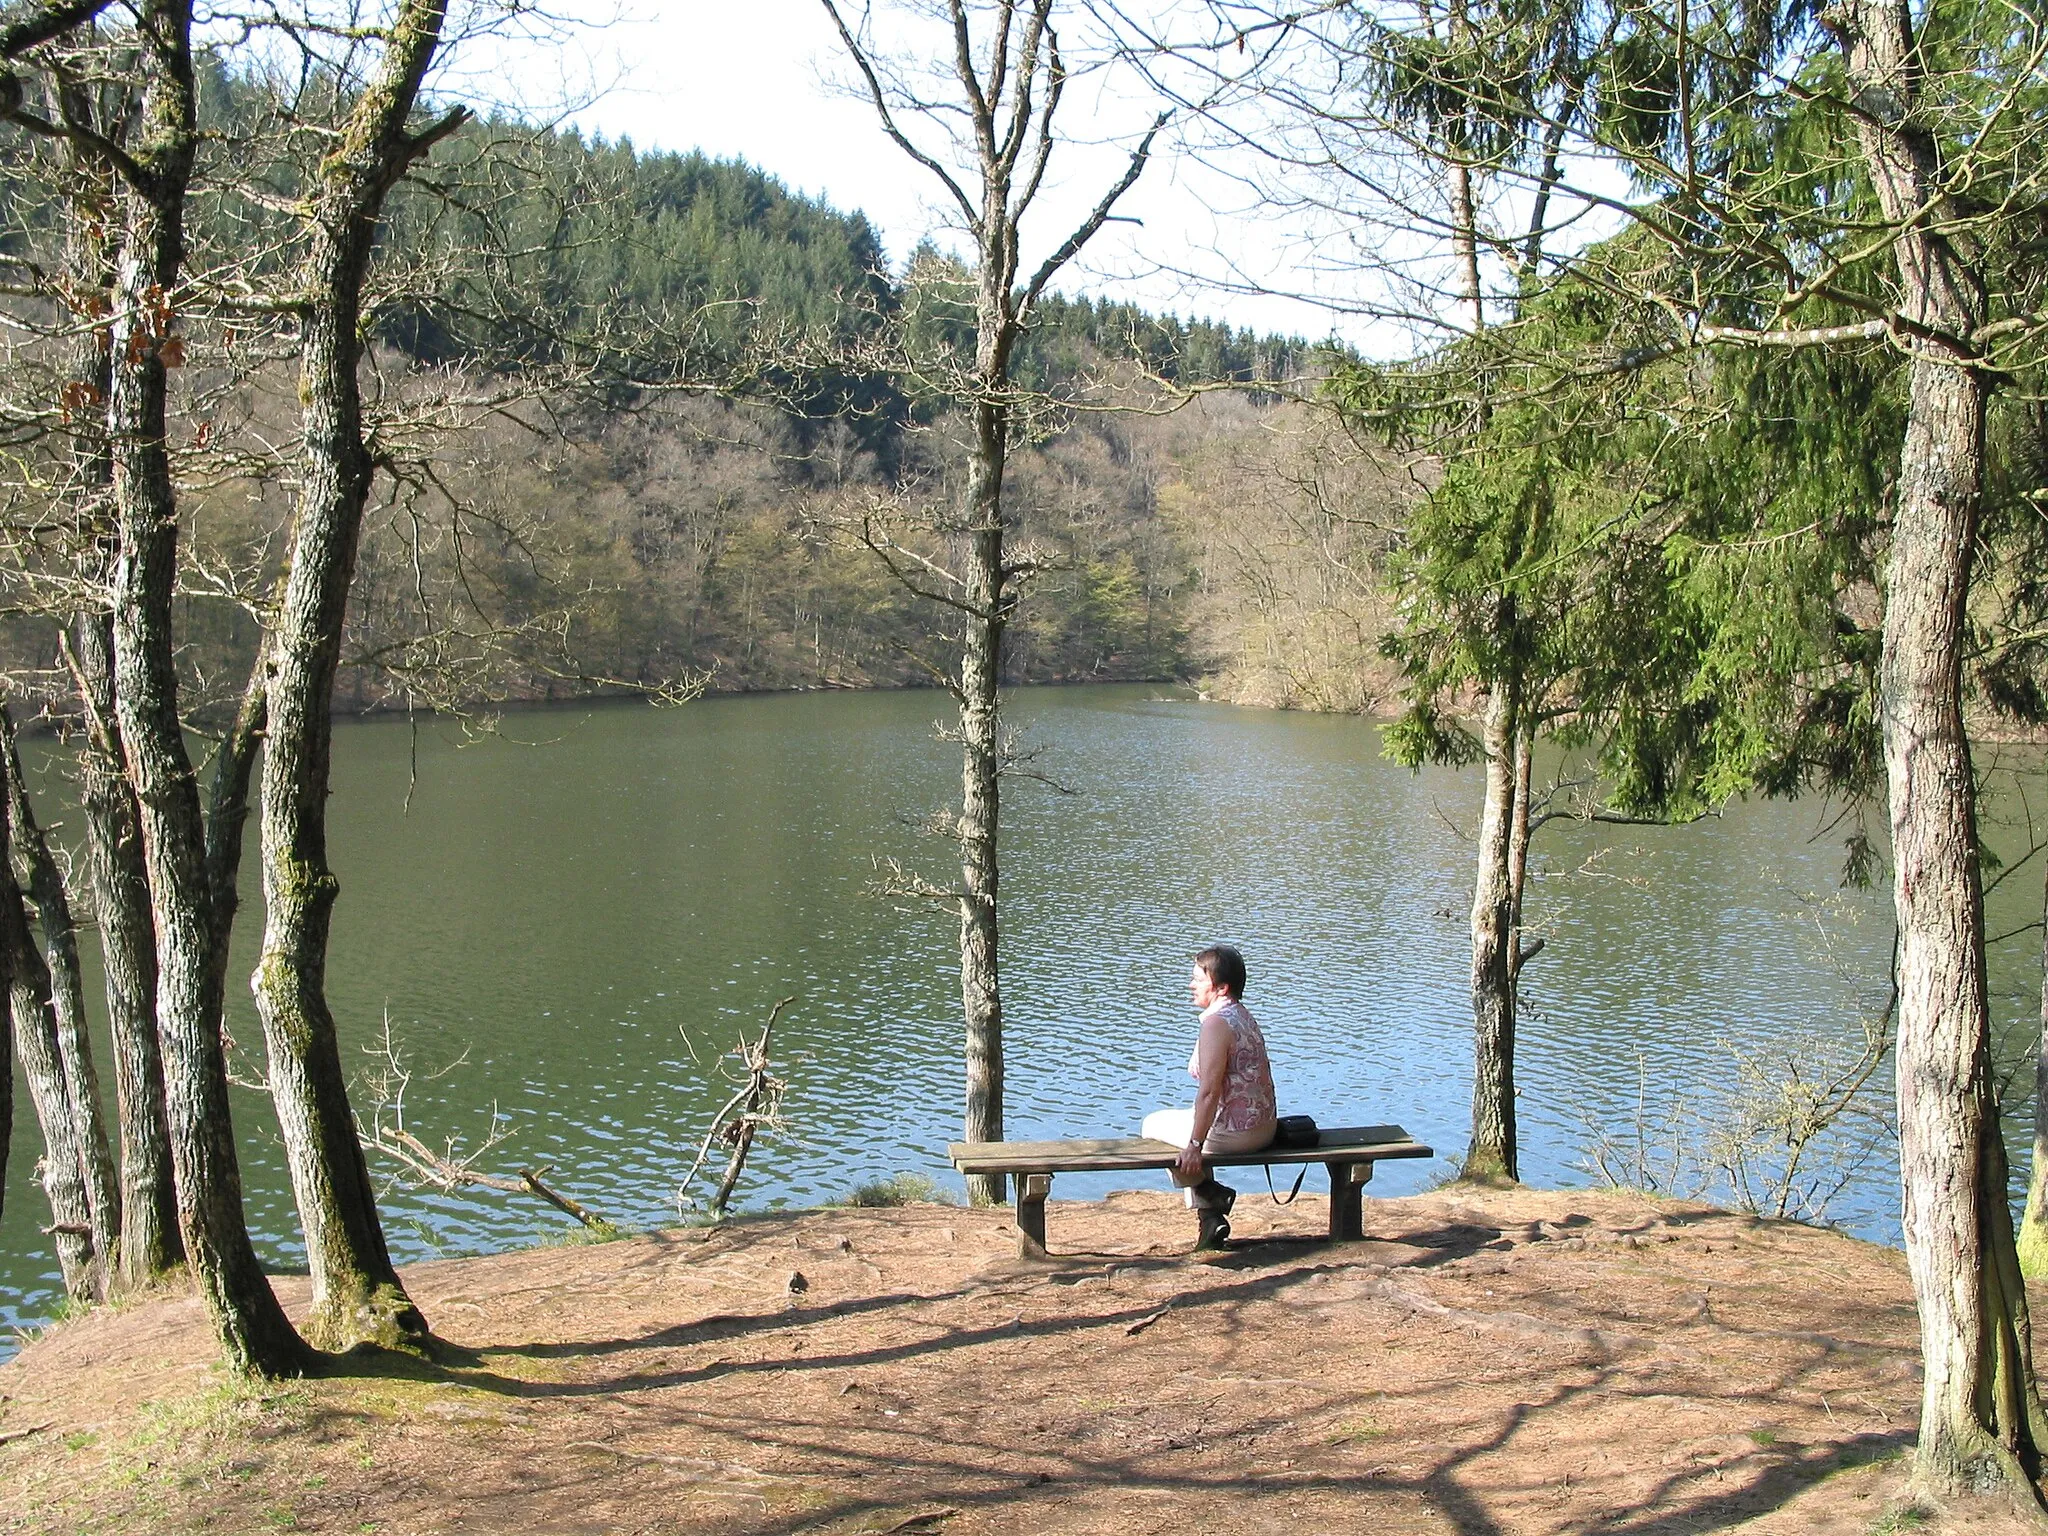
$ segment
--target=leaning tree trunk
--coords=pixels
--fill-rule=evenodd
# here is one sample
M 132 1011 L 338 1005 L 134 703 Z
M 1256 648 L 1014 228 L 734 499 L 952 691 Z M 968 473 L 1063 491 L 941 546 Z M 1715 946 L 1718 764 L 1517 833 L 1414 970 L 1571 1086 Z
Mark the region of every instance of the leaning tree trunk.
M 77 1301 L 93 1301 L 104 1295 L 103 1254 L 96 1251 L 84 1140 L 66 1081 L 48 969 L 31 936 L 24 900 L 9 859 L 0 858 L 0 961 L 8 975 L 15 1048 L 43 1134 L 44 1150 L 39 1169 L 53 1219 L 50 1227 L 67 1294 Z M 8 771 L 5 753 L 0 755 L 0 775 Z
M 400 1283 L 389 1255 L 349 1097 L 323 978 L 337 882 L 326 860 L 325 811 L 330 788 L 332 699 L 362 521 L 375 467 L 364 440 L 359 387 L 361 296 L 385 195 L 433 139 L 408 135 L 405 124 L 438 38 L 445 0 L 408 0 L 399 13 L 377 79 L 357 102 L 338 149 L 325 161 L 302 284 L 301 399 L 304 403 L 302 487 L 269 658 L 268 723 L 262 766 L 262 845 L 267 917 L 263 950 L 253 984 L 265 1027 L 269 1074 L 308 1247 L 315 1297 L 307 1335 L 317 1345 L 338 1350 L 365 1339 L 390 1344 L 426 1335 L 427 1325 Z M 431 130 L 437 137 L 461 121 L 451 116 Z
M 184 1243 L 228 1363 L 236 1369 L 276 1375 L 302 1372 L 310 1360 L 263 1273 L 247 1231 L 219 1026 L 222 992 L 211 962 L 212 911 L 201 800 L 179 720 L 173 620 L 180 525 L 166 442 L 166 353 L 173 316 L 166 297 L 176 291 L 183 255 L 182 218 L 196 141 L 190 0 L 151 0 L 139 15 L 138 44 L 147 85 L 129 153 L 141 172 L 125 186 L 122 248 L 112 325 L 113 373 L 109 407 L 118 554 L 113 583 L 115 703 L 129 777 L 139 806 L 157 947 L 158 1021 L 165 1066 L 167 1115 Z
M 1484 716 L 1485 794 L 1478 840 L 1478 869 L 1470 923 L 1472 947 L 1471 982 L 1475 1050 L 1471 1140 L 1460 1174 L 1466 1178 L 1513 1181 L 1519 1178 L 1514 1077 L 1515 1015 L 1514 957 L 1516 900 L 1512 873 L 1516 818 L 1518 690 L 1512 678 L 1497 679 Z
M 1001 404 L 985 398 L 974 406 L 975 435 L 967 489 L 970 532 L 959 707 L 963 766 L 963 799 L 958 831 L 962 855 L 961 931 L 960 936 L 966 1072 L 965 1139 L 970 1142 L 1002 1140 L 1004 1117 L 1003 1017 L 999 985 L 998 846 L 1001 749 L 998 686 L 1008 599 L 1002 500 L 1007 424 Z M 1001 1204 L 1007 1182 L 1002 1174 L 969 1174 L 966 1183 L 972 1204 Z
M 121 1225 L 116 1291 L 139 1288 L 183 1261 L 166 1118 L 164 1073 L 157 1034 L 155 937 L 137 807 L 123 771 L 118 729 L 113 720 L 111 619 L 105 614 L 86 614 L 72 626 L 73 648 L 88 736 L 79 758 L 87 856 L 98 920 L 114 1062 L 122 1180 Z
M 2036 1049 L 2032 1156 L 2028 1192 L 2017 1238 L 2017 1252 L 2022 1274 L 2031 1279 L 2048 1277 L 2048 882 L 2044 882 L 2040 1027 Z
M 239 881 L 251 782 L 267 724 L 269 651 L 267 635 L 260 642 L 236 715 L 216 749 L 205 818 L 207 880 L 213 903 L 209 964 L 224 995 L 234 923 L 239 910 Z
M 107 1136 L 100 1087 L 87 1021 L 76 926 L 63 876 L 32 810 L 10 710 L 0 703 L 0 749 L 6 756 L 6 801 L 11 834 L 10 846 L 43 935 L 43 951 L 64 1085 L 77 1140 L 90 1215 L 93 1248 L 99 1267 L 98 1288 L 103 1296 L 111 1284 L 117 1263 L 121 1220 L 118 1175 Z
M 1962 675 L 1972 557 L 1982 494 L 1989 380 L 1975 367 L 1972 336 L 1984 312 L 1982 283 L 1942 230 L 1943 171 L 1935 138 L 1919 116 L 1922 76 L 1909 7 L 1900 0 L 1850 0 L 1829 14 L 1844 43 L 1861 149 L 1893 238 L 1901 306 L 1917 332 L 1910 344 L 1909 399 L 1886 584 L 1880 698 L 1893 846 L 1900 999 L 1896 1057 L 1905 1247 L 1919 1305 L 1925 1385 L 1913 1480 L 1931 1496 L 1999 1488 L 2038 1511 L 2035 1483 L 2048 1435 L 2032 1367 L 2026 1297 L 2016 1255 L 1990 1052 L 1981 883 L 1972 771 L 1962 712 Z

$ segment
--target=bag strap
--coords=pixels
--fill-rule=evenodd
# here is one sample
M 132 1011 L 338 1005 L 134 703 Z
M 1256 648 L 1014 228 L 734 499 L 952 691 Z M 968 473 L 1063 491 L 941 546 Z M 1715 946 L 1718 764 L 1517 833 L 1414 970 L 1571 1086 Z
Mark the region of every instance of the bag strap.
M 1269 1194 L 1276 1205 L 1283 1207 L 1292 1204 L 1298 1195 L 1306 1176 L 1308 1165 L 1303 1163 L 1288 1196 L 1284 1199 L 1278 1195 L 1271 1178 L 1271 1165 L 1263 1165 L 1269 1187 Z

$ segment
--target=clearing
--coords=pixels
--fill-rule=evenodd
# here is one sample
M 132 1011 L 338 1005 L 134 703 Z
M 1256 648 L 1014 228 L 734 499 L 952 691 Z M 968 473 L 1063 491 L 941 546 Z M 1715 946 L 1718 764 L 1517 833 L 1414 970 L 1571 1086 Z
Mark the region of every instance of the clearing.
M 1917 1331 L 1901 1255 L 1826 1231 L 1617 1194 L 1453 1188 L 1365 1205 L 1366 1242 L 1325 1245 L 1323 1202 L 1240 1197 L 1233 1251 L 1191 1259 L 1194 1221 L 1164 1190 L 1055 1206 L 1057 1260 L 1020 1262 L 1010 1213 L 939 1206 L 823 1210 L 410 1268 L 406 1282 L 449 1345 L 441 1361 L 361 1356 L 316 1381 L 257 1388 L 223 1380 L 197 1300 L 179 1293 L 103 1310 L 52 1330 L 0 1371 L 0 1522 L 21 1531 L 782 1533 L 1291 1532 L 1456 1533 L 1841 1533 L 2018 1527 L 1997 1511 L 1958 1511 L 1929 1525 L 1891 1509 L 1918 1407 Z M 286 1303 L 303 1307 L 307 1282 L 284 1278 Z

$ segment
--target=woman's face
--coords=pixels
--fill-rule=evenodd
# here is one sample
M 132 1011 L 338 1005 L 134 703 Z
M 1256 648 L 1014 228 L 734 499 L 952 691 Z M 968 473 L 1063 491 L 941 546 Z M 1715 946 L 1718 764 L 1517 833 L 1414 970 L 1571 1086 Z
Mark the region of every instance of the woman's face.
M 1227 989 L 1213 982 L 1201 966 L 1197 964 L 1192 967 L 1189 985 L 1189 992 L 1192 1003 L 1197 1011 L 1205 1011 L 1216 1003 L 1228 997 Z

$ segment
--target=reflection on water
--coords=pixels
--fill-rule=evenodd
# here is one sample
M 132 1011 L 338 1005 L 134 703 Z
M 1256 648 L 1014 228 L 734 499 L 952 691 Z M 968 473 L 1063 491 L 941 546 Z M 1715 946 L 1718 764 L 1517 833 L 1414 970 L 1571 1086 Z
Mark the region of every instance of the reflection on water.
M 420 1066 L 462 1065 L 411 1087 L 408 1116 L 426 1140 L 482 1137 L 495 1110 L 515 1130 L 501 1165 L 551 1164 L 551 1181 L 623 1224 L 673 1221 L 672 1192 L 727 1087 L 717 1057 L 792 992 L 775 1044 L 791 1130 L 756 1147 L 740 1196 L 748 1208 L 821 1203 L 877 1172 L 925 1169 L 957 1189 L 942 1156 L 960 1118 L 954 921 L 943 908 L 905 912 L 869 894 L 876 856 L 896 855 L 944 880 L 946 850 L 914 825 L 957 790 L 955 753 L 931 737 L 944 700 L 929 693 L 721 698 L 670 711 L 612 706 L 510 716 L 503 739 L 458 747 L 453 731 L 379 720 L 339 730 L 330 841 L 341 882 L 329 979 L 352 1064 L 386 1019 Z M 1169 701 L 1122 687 L 1020 692 L 1012 713 L 1071 795 L 1019 781 L 1006 808 L 1003 908 L 1011 1134 L 1054 1135 L 1133 1130 L 1147 1109 L 1186 1099 L 1186 961 L 1204 943 L 1227 937 L 1249 954 L 1252 1004 L 1272 1041 L 1284 1113 L 1399 1122 L 1449 1155 L 1462 1149 L 1470 1084 L 1466 928 L 1476 775 L 1402 770 L 1382 760 L 1372 723 Z M 1836 894 L 1841 842 L 1816 805 L 1747 805 L 1692 829 L 1546 826 L 1535 851 L 1530 913 L 1550 943 L 1529 969 L 1520 1055 L 1525 1178 L 1543 1184 L 1579 1182 L 1591 1127 L 1630 1131 L 1640 1097 L 1711 1102 L 1732 1080 L 1729 1049 L 1840 1033 L 1882 998 L 1891 932 L 1880 894 Z M 392 1190 L 383 1209 L 401 1259 L 504 1249 L 558 1229 L 562 1217 L 517 1197 Z M 29 1173 L 38 1139 L 23 1096 L 1 1239 L 0 1321 L 41 1316 L 56 1295 Z M 251 1222 L 268 1263 L 301 1262 L 284 1160 L 260 1096 L 238 1091 Z M 2038 993 L 2038 954 L 2024 937 L 2001 950 L 1993 977 L 2004 1032 L 2023 1054 Z M 1895 1241 L 1895 1174 L 1886 1151 L 1830 1210 L 1854 1232 Z M 260 1049 L 260 1029 L 244 986 L 260 934 L 253 847 L 230 1002 L 232 1034 Z M 2030 920 L 2031 873 L 1996 895 L 1994 933 Z M 1374 1191 L 1411 1191 L 1445 1171 L 1443 1162 L 1385 1168 Z M 1059 1195 L 1096 1194 L 1118 1179 L 1061 1179 Z

